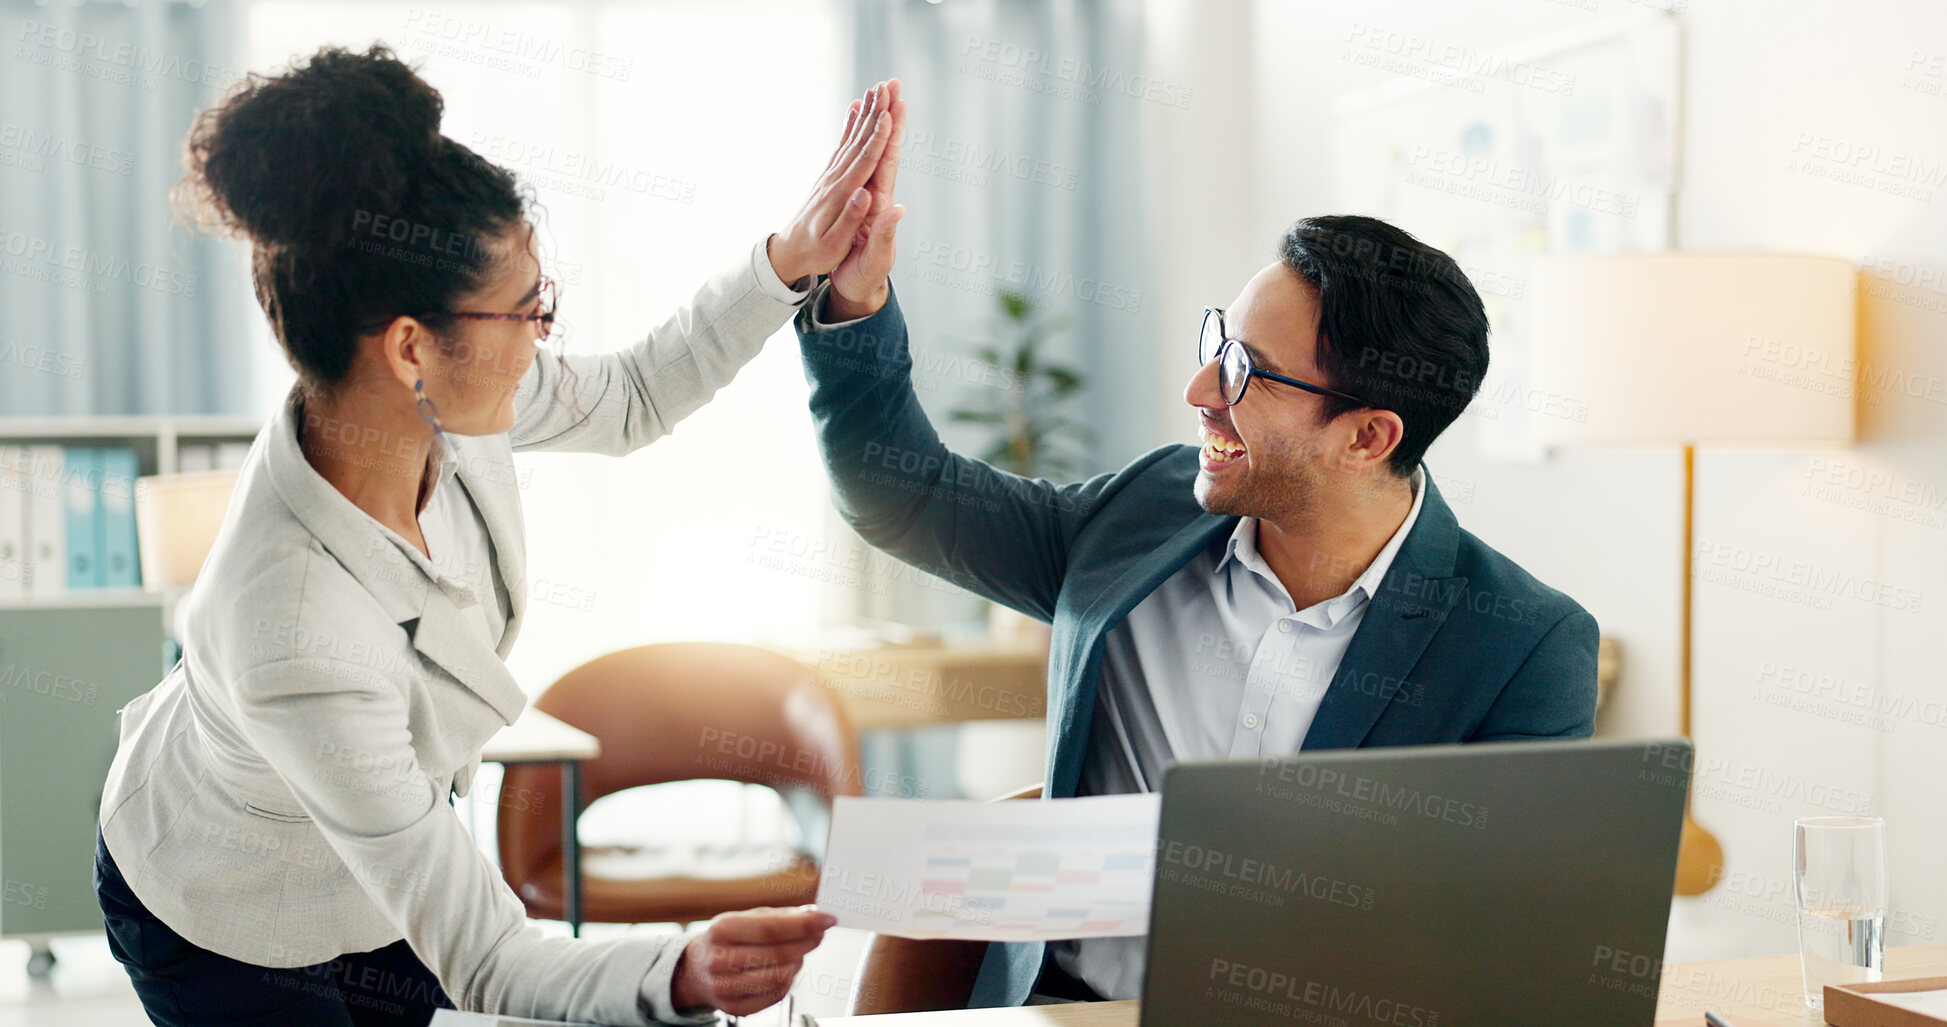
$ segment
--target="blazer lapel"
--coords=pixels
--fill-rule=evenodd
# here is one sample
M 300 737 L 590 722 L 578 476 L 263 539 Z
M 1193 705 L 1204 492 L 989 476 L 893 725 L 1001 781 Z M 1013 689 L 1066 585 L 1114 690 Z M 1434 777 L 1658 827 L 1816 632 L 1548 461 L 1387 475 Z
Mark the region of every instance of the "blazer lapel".
M 300 392 L 294 387 L 265 430 L 262 468 L 285 505 L 316 539 L 373 597 L 391 619 L 409 631 L 415 649 L 474 691 L 509 723 L 525 708 L 526 698 L 501 660 L 514 635 L 511 616 L 498 651 L 484 644 L 482 634 L 467 619 L 478 615 L 461 609 L 382 533 L 376 522 L 316 473 L 305 459 L 297 442 L 297 423 L 302 414 Z M 510 460 L 494 463 L 491 444 L 481 454 L 462 441 L 453 454 L 462 460 L 456 473 L 472 476 L 479 487 L 468 486 L 486 524 L 515 618 L 523 610 L 526 590 L 521 562 L 520 515 Z M 498 449 L 511 453 L 504 436 L 500 436 Z
M 511 446 L 505 434 L 483 438 L 460 438 L 453 441 L 459 463 L 455 473 L 465 491 L 480 512 L 488 532 L 493 558 L 501 579 L 509 594 L 510 613 L 496 653 L 504 659 L 510 652 L 523 619 L 528 597 L 524 561 L 524 523 L 519 496 L 519 477 L 513 463 Z
M 1050 697 L 1055 720 L 1048 733 L 1049 794 L 1053 797 L 1071 797 L 1078 783 L 1095 696 L 1104 637 L 1116 623 L 1216 537 L 1234 529 L 1237 517 L 1199 512 L 1188 523 L 1140 557 L 1128 562 L 1095 592 L 1096 600 L 1079 616 L 1076 638 L 1087 641 L 1083 665 L 1060 677 L 1050 676 L 1050 685 L 1060 691 Z
M 1306 750 L 1353 748 L 1365 740 L 1466 588 L 1467 578 L 1452 576 L 1459 538 L 1458 522 L 1439 493 L 1430 473 L 1424 474 L 1425 495 L 1418 518 L 1380 584 L 1378 594 L 1372 597 L 1300 748 Z
M 482 644 L 482 635 L 478 624 L 468 622 L 478 614 L 459 608 L 445 592 L 437 588 L 427 588 L 424 607 L 416 619 L 405 623 L 415 650 L 438 665 L 492 706 L 505 722 L 511 724 L 526 707 L 527 697 L 496 652 Z

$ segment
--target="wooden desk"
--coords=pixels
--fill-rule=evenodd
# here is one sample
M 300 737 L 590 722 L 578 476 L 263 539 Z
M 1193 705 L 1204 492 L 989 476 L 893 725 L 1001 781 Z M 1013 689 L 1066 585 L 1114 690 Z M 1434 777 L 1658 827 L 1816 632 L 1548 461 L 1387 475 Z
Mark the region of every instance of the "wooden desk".
M 1791 1027 L 1821 1027 L 1824 1018 L 1804 1008 L 1797 955 L 1669 965 L 1664 970 L 1656 1015 L 1658 1027 L 1701 1026 L 1703 1009 L 1711 1009 L 1742 1023 L 1741 1017 Z M 821 1019 L 819 1027 L 1135 1027 L 1139 1018 L 1137 1002 L 1117 1002 Z M 1947 945 L 1893 948 L 1887 951 L 1886 966 L 1888 978 L 1947 975 Z
M 1119 1002 L 1088 1003 L 1012 1008 L 831 1018 L 819 1018 L 818 1027 L 1055 1027 L 1133 1027 L 1137 1024 L 1139 1003 L 1132 1001 Z
M 561 766 L 563 789 L 562 820 L 564 855 L 564 910 L 573 936 L 578 936 L 582 918 L 580 850 L 576 825 L 581 807 L 581 762 L 600 757 L 600 740 L 529 705 L 514 722 L 490 737 L 481 755 L 482 761 L 504 763 L 555 763 Z
M 889 644 L 871 648 L 779 649 L 812 669 L 817 681 L 836 695 L 856 730 L 894 729 L 972 720 L 1039 719 L 1045 715 L 1048 644 L 1044 637 L 991 638 L 959 644 Z M 1597 684 L 1606 689 L 1618 675 L 1619 657 L 1615 640 L 1604 638 L 1601 650 Z
M 1733 1017 L 1759 1018 L 1782 1025 L 1820 1027 L 1823 1017 L 1804 1008 L 1799 958 L 1795 955 L 1668 965 L 1663 972 L 1658 1007 L 1658 1019 L 1682 1017 L 1684 1023 L 1701 1023 L 1702 1011 L 1708 1009 Z M 1888 979 L 1947 975 L 1947 945 L 1888 948 L 1884 965 Z
M 863 649 L 798 650 L 789 654 L 811 668 L 818 683 L 835 694 L 855 729 L 862 731 L 974 720 L 1039 719 L 1045 715 L 1047 650 L 1045 642 L 992 640 L 959 645 L 892 645 Z
M 502 729 L 488 740 L 481 756 L 483 761 L 506 763 L 581 761 L 594 759 L 600 756 L 600 742 L 596 738 L 529 705 L 513 723 Z

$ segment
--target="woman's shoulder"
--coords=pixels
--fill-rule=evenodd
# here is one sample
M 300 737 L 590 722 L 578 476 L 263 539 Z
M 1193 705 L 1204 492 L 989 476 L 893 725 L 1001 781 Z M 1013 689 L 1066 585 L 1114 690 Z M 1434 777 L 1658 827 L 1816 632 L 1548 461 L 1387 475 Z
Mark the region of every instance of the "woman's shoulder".
M 406 642 L 397 616 L 412 582 L 404 572 L 392 569 L 376 549 L 367 557 L 376 581 L 362 580 L 293 512 L 278 493 L 259 481 L 240 481 L 231 510 L 187 600 L 187 644 L 202 654 L 203 662 L 227 676 L 239 676 L 256 665 L 290 659 L 332 660 L 391 641 Z M 388 544 L 374 528 L 374 544 Z M 393 554 L 409 570 L 403 554 Z M 396 594 L 383 597 L 374 588 Z

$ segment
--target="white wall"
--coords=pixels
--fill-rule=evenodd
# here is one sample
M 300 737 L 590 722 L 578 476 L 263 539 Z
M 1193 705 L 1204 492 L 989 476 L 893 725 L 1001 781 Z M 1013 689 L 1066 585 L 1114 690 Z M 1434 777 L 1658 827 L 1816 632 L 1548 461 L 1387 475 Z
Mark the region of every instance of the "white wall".
M 1152 256 L 1155 330 L 1160 362 L 1154 399 L 1166 435 L 1155 443 L 1190 441 L 1194 436 L 1194 415 L 1183 399 L 1183 389 L 1196 369 L 1194 343 L 1203 306 L 1228 306 L 1243 283 L 1271 258 L 1273 240 L 1255 229 L 1256 151 L 1265 141 L 1255 129 L 1257 90 L 1251 76 L 1251 62 L 1237 54 L 1238 41 L 1251 39 L 1255 11 L 1243 2 L 1192 3 L 1187 0 L 1147 0 L 1145 74 L 1193 91 L 1186 108 L 1148 104 L 1144 125 L 1152 194 L 1147 211 Z
M 1936 918 L 1947 914 L 1947 882 L 1937 874 L 1947 823 L 1941 815 L 1947 760 L 1947 682 L 1939 672 L 1939 637 L 1947 602 L 1941 572 L 1947 568 L 1947 334 L 1947 293 L 1900 285 L 1877 272 L 1941 274 L 1947 260 L 1947 22 L 1947 8 L 1922 0 L 1832 6 L 1720 0 L 1690 11 L 1684 186 L 1679 205 L 1680 236 L 1688 246 L 1770 248 L 1846 256 L 1864 265 L 1860 326 L 1863 361 L 1882 383 L 1861 386 L 1861 442 L 1850 451 L 1822 454 L 1722 454 L 1703 464 L 1699 534 L 1911 592 L 1918 610 L 1893 609 L 1840 595 L 1825 612 L 1708 584 L 1698 587 L 1698 741 L 1724 757 L 1803 778 L 1807 791 L 1854 789 L 1887 819 L 1895 917 L 1893 942 L 1935 939 Z M 1723 825 L 1733 871 L 1785 878 L 1790 816 L 1809 805 L 1789 802 L 1779 814 L 1700 801 L 1699 814 Z M 1854 726 L 1825 713 L 1867 712 L 1835 701 L 1816 711 L 1775 708 L 1752 694 L 1796 696 L 1758 675 L 1766 665 L 1787 666 L 1874 690 L 1897 707 L 1880 726 Z M 1844 504 L 1878 504 L 1888 497 L 1841 483 L 1817 492 L 1820 470 L 1843 466 L 1887 475 L 1893 489 L 1931 490 L 1916 503 L 1893 500 L 1880 509 L 1852 509 Z M 1876 148 L 1878 156 L 1858 166 L 1874 188 L 1808 174 L 1842 167 L 1817 155 L 1827 138 L 1835 144 Z M 1792 934 L 1780 924 L 1765 934 L 1772 950 L 1789 950 Z M 1712 912 L 1750 912 L 1751 899 L 1718 900 Z M 1881 191 L 1902 179 L 1924 191 L 1924 199 Z M 1909 78 L 1905 70 L 1917 52 L 1932 73 Z
M 1862 441 L 1851 449 L 1821 452 L 1705 451 L 1698 460 L 1698 539 L 1739 560 L 1762 555 L 1798 572 L 1852 583 L 1836 591 L 1807 585 L 1789 600 L 1749 590 L 1773 579 L 1722 567 L 1696 586 L 1695 731 L 1699 754 L 1695 815 L 1725 843 L 1729 877 L 1706 897 L 1676 902 L 1669 955 L 1673 960 L 1794 952 L 1788 855 L 1793 817 L 1866 808 L 1889 819 L 1893 945 L 1940 941 L 1937 919 L 1947 915 L 1947 880 L 1933 873 L 1946 842 L 1947 692 L 1937 643 L 1947 595 L 1947 287 L 1899 284 L 1947 278 L 1947 6 L 1927 0 L 1885 0 L 1862 4 L 1695 0 L 1684 9 L 1684 115 L 1676 235 L 1679 245 L 1841 255 L 1898 277 L 1862 277 L 1862 358 L 1881 384 L 1862 386 Z M 1278 230 L 1301 215 L 1335 212 L 1330 97 L 1385 81 L 1391 73 L 1346 61 L 1346 41 L 1355 23 L 1418 32 L 1445 43 L 1490 50 L 1640 11 L 1637 3 L 1597 0 L 1596 9 L 1530 0 L 1311 2 L 1150 0 L 1158 32 L 1157 61 L 1188 52 L 1213 85 L 1193 103 L 1198 128 L 1166 127 L 1159 156 L 1158 291 L 1222 303 L 1270 256 Z M 1642 736 L 1676 730 L 1680 577 L 1680 463 L 1675 453 L 1652 450 L 1560 453 L 1537 465 L 1484 458 L 1469 433 L 1456 432 L 1435 447 L 1429 462 L 1453 495 L 1461 524 L 1585 604 L 1624 646 L 1625 676 L 1602 720 L 1603 733 Z M 1825 140 L 1875 152 L 1861 165 L 1843 165 L 1816 153 Z M 1225 140 L 1221 161 L 1167 152 L 1177 143 Z M 1859 598 L 1883 585 L 1918 611 L 1895 609 Z M 1881 491 L 1818 477 L 1856 472 L 1888 481 Z M 1184 361 L 1166 342 L 1157 359 L 1179 384 Z M 1809 705 L 1802 687 L 1855 691 Z M 1864 185 L 1833 180 L 1833 173 L 1869 168 Z M 1249 183 L 1235 182 L 1233 159 L 1252 165 Z M 1890 194 L 1897 181 L 1921 195 Z

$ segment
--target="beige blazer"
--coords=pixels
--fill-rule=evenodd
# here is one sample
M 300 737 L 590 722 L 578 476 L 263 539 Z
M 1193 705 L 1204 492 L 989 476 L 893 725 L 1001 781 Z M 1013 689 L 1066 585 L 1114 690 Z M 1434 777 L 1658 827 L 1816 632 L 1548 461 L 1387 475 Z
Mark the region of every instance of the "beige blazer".
M 504 665 L 527 605 L 522 512 L 512 453 L 525 448 L 625 454 L 660 437 L 732 379 L 801 304 L 772 272 L 761 241 L 748 257 L 705 283 L 690 302 L 638 344 L 615 354 L 558 357 L 543 350 L 516 390 L 514 428 L 494 437 L 447 436 L 454 473 L 486 525 L 512 611 L 497 650 L 487 646 L 466 590 L 443 591 L 364 513 L 315 472 L 298 449 L 296 389 L 257 437 L 248 454 L 214 548 L 189 598 L 184 657 L 159 685 L 122 709 L 119 747 L 105 786 L 100 822 L 105 841 L 137 898 L 184 938 L 214 952 L 266 967 L 304 966 L 406 939 L 462 1009 L 607 1023 L 676 1018 L 667 996 L 681 941 L 674 935 L 640 935 L 599 943 L 541 936 L 495 868 L 479 851 L 447 797 L 468 792 L 485 741 L 522 711 L 526 697 Z M 575 374 L 582 420 L 553 398 L 565 364 Z

